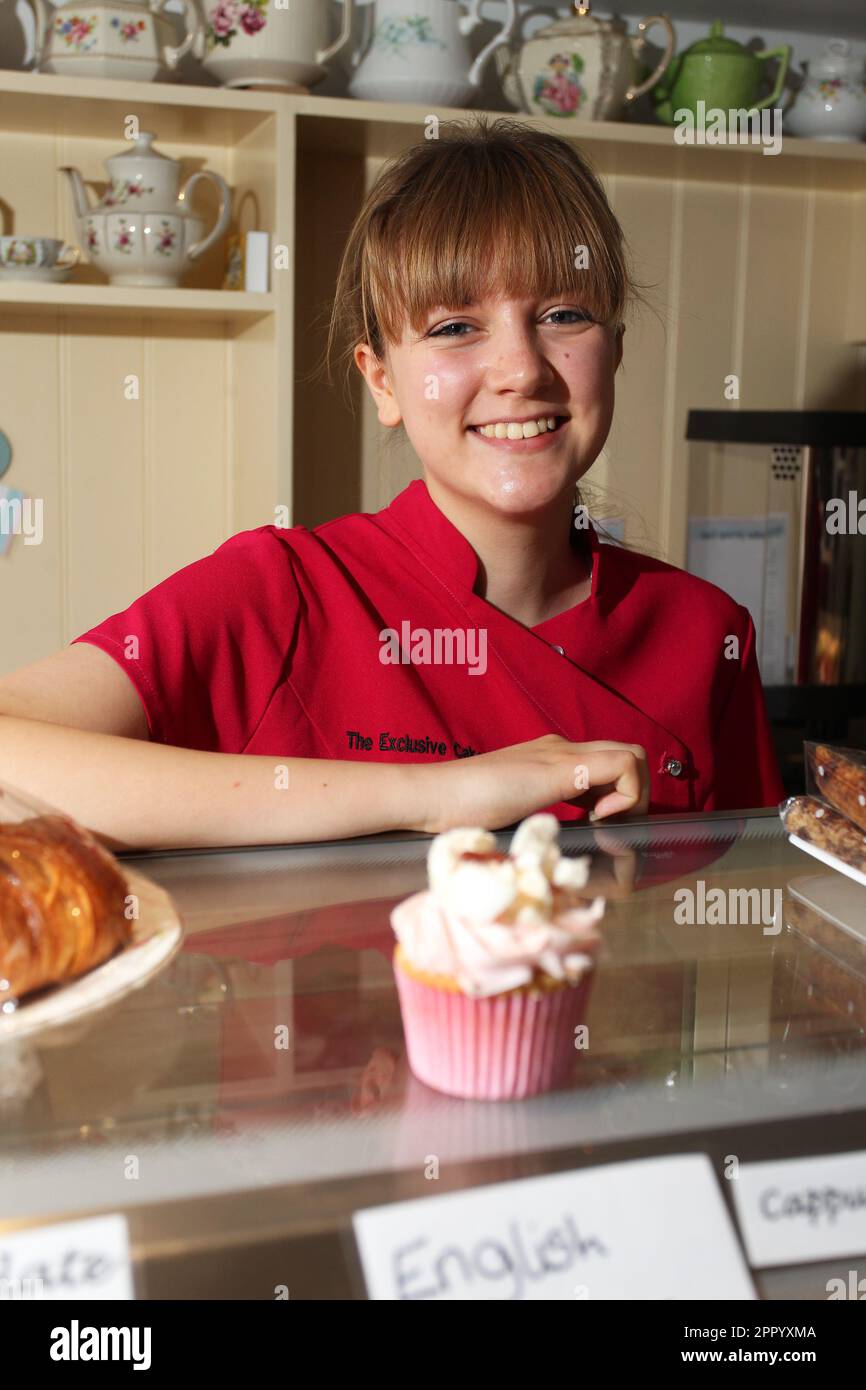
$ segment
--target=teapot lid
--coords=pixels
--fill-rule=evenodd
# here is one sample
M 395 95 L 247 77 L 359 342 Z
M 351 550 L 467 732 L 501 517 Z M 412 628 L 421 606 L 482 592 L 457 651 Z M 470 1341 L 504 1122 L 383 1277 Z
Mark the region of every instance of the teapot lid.
M 118 163 L 133 159 L 137 161 L 144 159 L 163 162 L 167 164 L 176 164 L 177 161 L 153 149 L 152 145 L 157 136 L 153 133 L 141 131 L 136 140 L 129 143 L 128 147 L 124 150 L 107 159 L 106 164 L 112 168 Z
M 855 77 L 863 71 L 863 61 L 852 54 L 850 42 L 843 39 L 829 39 L 819 56 L 808 63 L 809 75 L 813 77 L 835 77 L 848 75 Z
M 626 34 L 626 23 L 618 18 L 598 19 L 592 15 L 590 0 L 573 0 L 573 14 L 544 27 L 531 35 L 528 42 L 541 38 L 565 37 L 584 38 L 603 33 L 611 33 Z
M 719 20 L 712 22 L 709 36 L 697 41 L 686 50 L 683 56 L 689 56 L 697 54 L 730 55 L 752 56 L 750 50 L 738 42 L 725 36 L 723 32 L 723 23 Z

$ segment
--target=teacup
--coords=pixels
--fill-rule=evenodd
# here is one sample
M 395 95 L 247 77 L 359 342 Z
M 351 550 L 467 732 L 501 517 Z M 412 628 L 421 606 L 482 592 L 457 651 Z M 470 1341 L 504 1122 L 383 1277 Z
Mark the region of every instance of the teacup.
M 11 268 L 69 268 L 77 264 L 81 254 L 78 248 L 69 246 L 60 239 L 47 237 L 4 235 L 0 237 L 0 266 Z

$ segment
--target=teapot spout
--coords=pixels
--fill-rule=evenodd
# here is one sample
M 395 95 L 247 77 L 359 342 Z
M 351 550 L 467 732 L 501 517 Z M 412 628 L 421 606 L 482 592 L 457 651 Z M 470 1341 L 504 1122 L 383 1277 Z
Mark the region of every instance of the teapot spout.
M 76 218 L 82 219 L 86 217 L 92 209 L 91 208 L 84 182 L 77 167 L 64 166 L 58 171 L 65 174 L 69 181 Z

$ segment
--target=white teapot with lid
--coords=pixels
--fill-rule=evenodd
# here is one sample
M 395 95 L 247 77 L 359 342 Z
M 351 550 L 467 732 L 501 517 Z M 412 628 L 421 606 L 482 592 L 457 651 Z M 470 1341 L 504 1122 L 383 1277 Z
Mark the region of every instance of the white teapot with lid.
M 806 79 L 792 106 L 783 115 L 783 131 L 802 137 L 837 142 L 863 139 L 866 134 L 866 86 L 863 60 L 855 57 L 847 39 L 830 39 L 818 57 L 803 64 L 807 71 Z
M 616 17 L 601 19 L 592 14 L 590 0 L 573 0 L 572 13 L 538 30 L 527 40 L 522 39 L 523 27 L 534 11 L 523 12 L 513 49 L 500 50 L 496 56 L 504 93 L 511 105 L 530 114 L 556 119 L 561 130 L 579 129 L 586 120 L 618 120 L 631 103 L 658 82 L 670 64 L 675 46 L 675 34 L 667 14 L 654 14 L 641 20 L 632 34 L 624 21 Z M 659 25 L 666 33 L 666 50 L 654 70 L 643 81 L 639 81 L 639 67 L 648 29 Z
M 231 193 L 221 176 L 207 169 L 193 173 L 179 192 L 181 163 L 152 149 L 155 134 L 142 131 L 128 150 L 105 160 L 111 183 L 99 204 L 91 206 L 79 169 L 67 165 L 61 169 L 71 184 L 79 240 L 85 247 L 91 262 L 104 271 L 114 285 L 167 287 L 176 285 L 184 271 L 226 232 L 231 214 Z M 189 213 L 188 195 L 195 184 L 204 178 L 215 184 L 220 196 L 219 214 L 212 229 L 205 235 L 203 220 Z

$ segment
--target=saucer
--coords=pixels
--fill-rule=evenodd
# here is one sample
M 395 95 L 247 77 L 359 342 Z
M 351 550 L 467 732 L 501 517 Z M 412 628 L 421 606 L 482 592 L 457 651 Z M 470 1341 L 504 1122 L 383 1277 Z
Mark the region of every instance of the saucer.
M 4 280 L 15 280 L 38 281 L 60 283 L 68 279 L 74 267 L 70 266 L 61 266 L 41 267 L 0 265 L 0 283 Z

